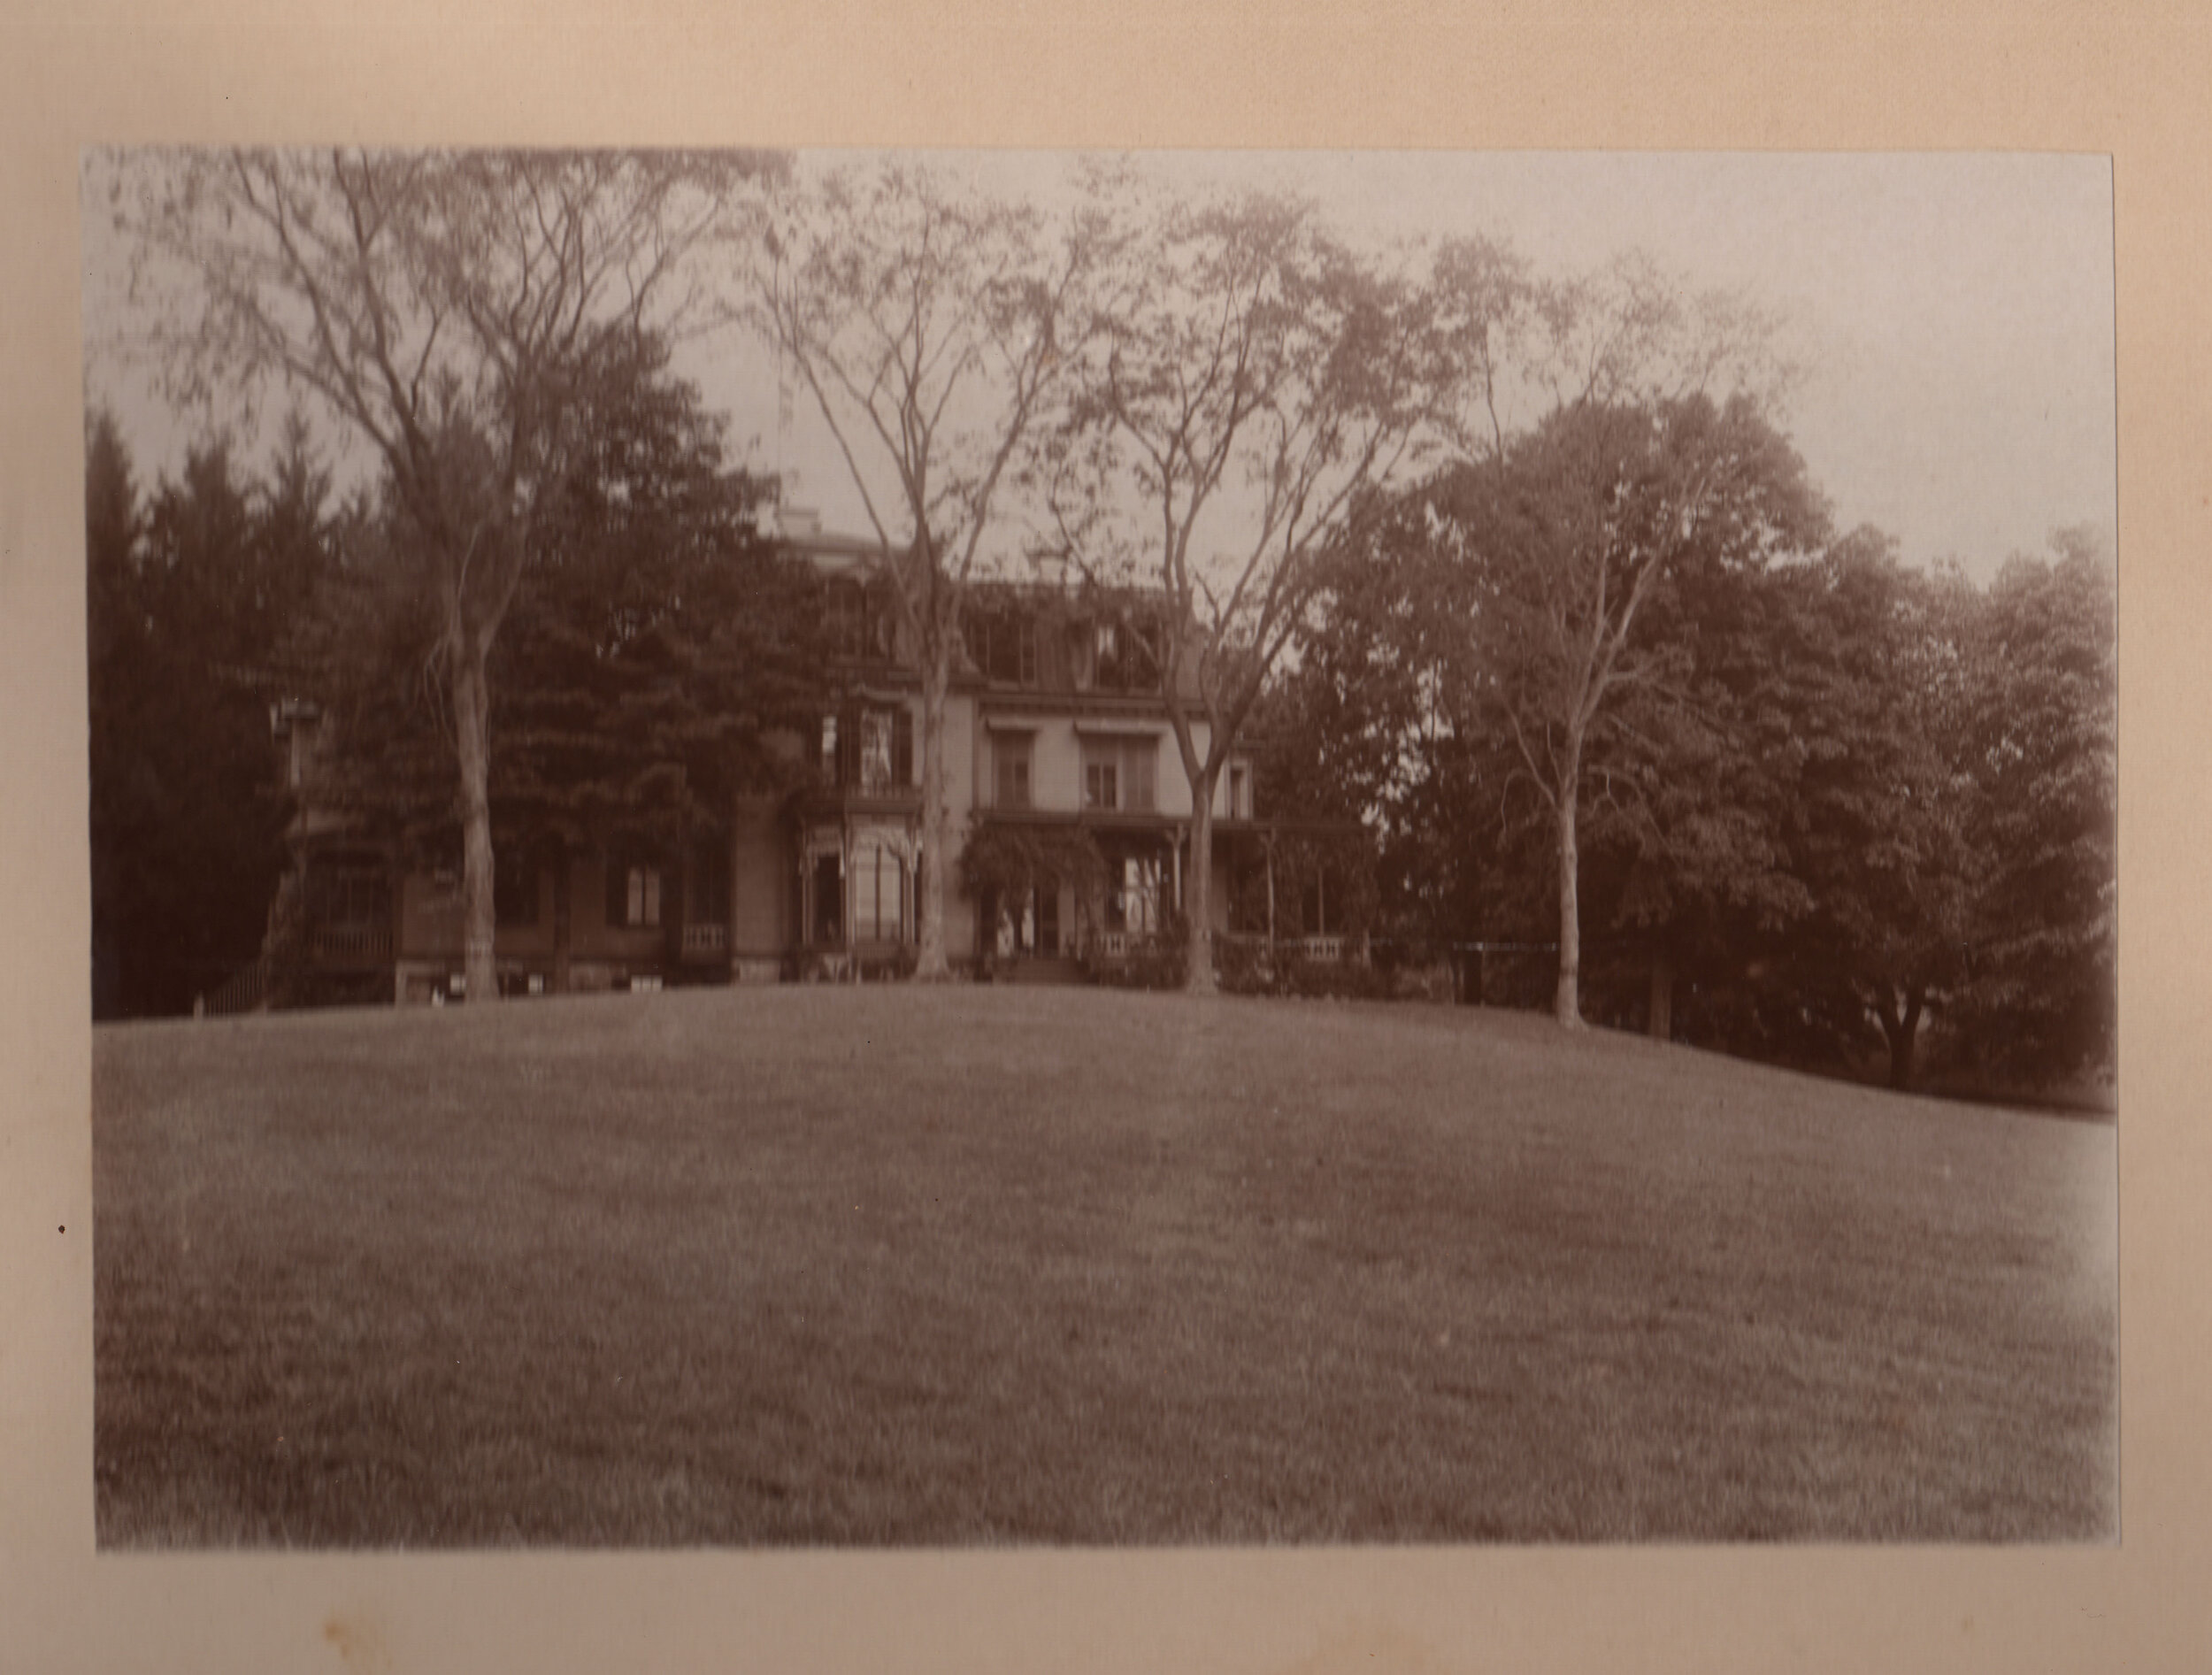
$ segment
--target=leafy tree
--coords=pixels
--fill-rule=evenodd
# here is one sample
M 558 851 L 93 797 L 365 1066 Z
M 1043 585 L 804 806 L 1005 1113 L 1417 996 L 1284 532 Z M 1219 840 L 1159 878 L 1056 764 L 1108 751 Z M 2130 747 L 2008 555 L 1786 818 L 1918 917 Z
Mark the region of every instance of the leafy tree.
M 948 977 L 943 925 L 949 818 L 944 717 L 968 587 L 984 559 L 1002 492 L 1023 473 L 1027 451 L 1071 364 L 1078 295 L 1092 260 L 1091 235 L 1079 219 L 1055 229 L 1036 209 L 960 188 L 932 167 L 898 161 L 834 172 L 782 197 L 763 243 L 767 259 L 754 268 L 751 318 L 790 363 L 838 442 L 876 536 L 905 643 L 912 648 L 920 678 L 922 834 L 916 977 L 926 981 Z
M 471 996 L 494 998 L 494 868 L 490 812 L 490 655 L 522 580 L 549 488 L 562 480 L 580 436 L 575 392 L 660 317 L 684 313 L 685 257 L 715 224 L 726 188 L 760 165 L 757 158 L 704 159 L 677 153 L 391 153 L 340 148 L 320 152 L 256 150 L 150 154 L 124 217 L 158 289 L 179 302 L 162 344 L 177 388 L 194 394 L 273 373 L 318 401 L 377 452 L 396 525 L 417 549 L 444 642 L 440 665 L 463 816 L 465 958 Z
M 496 696 L 488 722 L 499 746 L 488 789 L 492 827 L 503 850 L 561 857 L 576 849 L 633 844 L 672 857 L 694 830 L 722 826 L 740 793 L 777 789 L 796 770 L 775 737 L 799 733 L 821 710 L 826 692 L 818 593 L 810 572 L 783 557 L 758 528 L 770 488 L 725 465 L 720 420 L 704 412 L 695 387 L 670 374 L 665 344 L 646 337 L 634 357 L 610 362 L 579 399 L 583 436 L 534 526 L 533 587 L 518 599 L 488 668 Z M 321 668 L 334 744 L 319 782 L 318 803 L 420 860 L 449 856 L 458 834 L 437 666 L 448 646 L 414 567 L 425 561 L 389 503 L 356 526 L 352 564 L 329 591 L 316 630 L 296 652 L 303 675 Z M 556 901 L 557 936 L 567 917 Z
M 1793 941 L 1788 973 L 1797 994 L 1845 1030 L 1872 1021 L 1886 1046 L 1892 1087 L 1910 1086 L 1921 1021 L 1956 984 L 1971 881 L 1965 825 L 1968 804 L 1939 706 L 1951 649 L 1938 587 L 1900 565 L 1888 539 L 1862 529 L 1836 545 L 1820 564 L 1788 577 L 1799 634 L 1783 642 L 1787 694 L 1775 711 L 1788 717 L 1796 771 L 1792 863 L 1815 904 Z
M 2101 540 L 2089 531 L 2057 532 L 2052 557 L 2011 559 L 1983 597 L 1970 638 L 1961 697 L 1968 767 L 1977 788 L 1966 840 L 1983 866 L 1972 906 L 1973 965 L 1954 1021 L 1968 1051 L 1997 1074 L 2046 1081 L 2114 1064 L 2116 1039 L 2117 888 L 2116 851 L 2117 720 L 2116 580 Z
M 1488 917 L 1483 883 L 1495 866 L 1501 835 L 1498 789 L 1506 772 L 1491 738 L 1473 718 L 1477 691 L 1462 623 L 1468 603 L 1437 553 L 1432 499 L 1425 486 L 1394 496 L 1388 509 L 1322 557 L 1294 660 L 1270 687 L 1249 725 L 1269 805 L 1365 822 L 1375 836 L 1379 927 L 1385 935 L 1433 949 L 1479 934 Z
M 1655 635 L 1650 621 L 1666 595 L 1698 574 L 1755 569 L 1817 542 L 1825 514 L 1793 450 L 1747 396 L 1722 404 L 1694 396 L 1654 403 L 1577 402 L 1554 412 L 1494 460 L 1466 466 L 1446 487 L 1440 534 L 1472 588 L 1468 619 L 1486 718 L 1512 741 L 1523 783 L 1535 791 L 1553 822 L 1559 953 L 1555 1011 L 1563 1026 L 1580 1026 L 1580 818 L 1593 776 L 1601 797 L 1633 795 L 1641 775 L 1611 771 L 1606 749 L 1639 740 L 1647 759 L 1667 754 L 1662 727 L 1676 735 L 1709 727 L 1692 691 L 1695 654 L 1678 638 Z M 1725 856 L 1727 834 L 1708 828 L 1699 837 L 1717 858 Z
M 1425 292 L 1402 275 L 1383 272 L 1325 231 L 1310 204 L 1262 194 L 1193 200 L 1168 197 L 1132 179 L 1104 181 L 1098 188 L 1114 225 L 1098 329 L 1083 368 L 1083 391 L 1057 443 L 1052 490 L 1057 550 L 1101 581 L 1147 578 L 1164 597 L 1162 689 L 1193 805 L 1187 890 L 1188 990 L 1215 988 L 1210 903 L 1213 800 L 1220 776 L 1269 678 L 1298 632 L 1318 579 L 1320 557 L 1386 503 L 1386 490 L 1418 459 L 1425 425 L 1439 414 L 1443 389 Z

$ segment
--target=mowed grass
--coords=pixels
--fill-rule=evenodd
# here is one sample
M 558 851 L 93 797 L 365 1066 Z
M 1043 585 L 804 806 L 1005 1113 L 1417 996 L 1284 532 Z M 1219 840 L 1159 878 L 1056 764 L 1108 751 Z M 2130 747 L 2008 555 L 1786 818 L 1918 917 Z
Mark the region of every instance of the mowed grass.
M 738 990 L 100 1030 L 95 1040 L 97 1510 L 104 1545 L 803 1544 L 1740 1540 L 2112 1540 L 2117 1533 L 2115 1131 L 2108 1126 L 1907 1100 L 1498 1013 L 1025 988 Z

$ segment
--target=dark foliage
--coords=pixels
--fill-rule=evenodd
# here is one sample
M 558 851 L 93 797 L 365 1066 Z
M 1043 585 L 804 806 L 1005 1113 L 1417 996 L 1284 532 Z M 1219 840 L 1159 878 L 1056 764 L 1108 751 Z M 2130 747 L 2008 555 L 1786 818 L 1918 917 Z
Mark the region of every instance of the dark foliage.
M 278 653 L 329 560 L 326 478 L 299 424 L 289 427 L 267 482 L 242 479 L 219 439 L 190 449 L 180 480 L 163 480 L 141 509 L 127 450 L 110 416 L 94 415 L 87 437 L 88 687 L 94 1015 L 98 1018 L 181 1013 L 255 957 L 262 942 L 270 901 L 283 865 L 289 803 L 271 737 L 270 703 L 281 694 Z
M 2114 1043 L 2116 703 L 2111 571 L 2088 541 L 2062 534 L 2055 561 L 2016 560 L 1985 593 L 1953 572 L 1909 570 L 1877 531 L 1857 530 L 1809 559 L 1772 535 L 1815 526 L 1795 518 L 1748 518 L 1710 550 L 1680 554 L 1651 585 L 1623 652 L 1633 673 L 1597 711 L 1580 760 L 1579 896 L 1587 935 L 1583 1009 L 1592 1019 L 1762 1058 L 1911 1082 L 1931 1027 L 1947 1074 L 2026 1087 L 2111 1066 Z M 1367 819 L 1377 834 L 1375 927 L 1384 941 L 1440 953 L 1457 944 L 1548 941 L 1555 933 L 1559 863 L 1541 778 L 1544 670 L 1501 649 L 1549 584 L 1531 577 L 1513 604 L 1464 521 L 1491 517 L 1450 477 L 1412 496 L 1330 561 L 1297 668 L 1269 695 L 1263 775 L 1273 795 Z M 1494 1004 L 1540 1002 L 1534 982 L 1506 982 L 1502 967 L 1485 980 Z
M 1055 881 L 1072 886 L 1079 898 L 1102 889 L 1108 874 L 1107 864 L 1094 838 L 1087 832 L 991 824 L 971 834 L 959 863 L 961 888 L 970 899 L 980 902 L 995 896 L 1017 896 Z
M 539 545 L 491 657 L 492 817 L 495 841 L 511 852 L 618 844 L 672 857 L 690 832 L 726 821 L 739 794 L 776 790 L 800 769 L 795 753 L 775 748 L 778 733 L 802 737 L 827 700 L 820 597 L 813 576 L 780 553 L 757 526 L 769 487 L 724 465 L 718 423 L 702 410 L 695 388 L 668 374 L 664 347 L 653 345 L 601 380 L 583 409 L 589 438 L 538 526 Z M 358 523 L 348 562 L 297 661 L 303 672 L 317 672 L 334 723 L 319 798 L 409 858 L 453 864 L 459 844 L 440 619 L 402 520 L 381 508 Z

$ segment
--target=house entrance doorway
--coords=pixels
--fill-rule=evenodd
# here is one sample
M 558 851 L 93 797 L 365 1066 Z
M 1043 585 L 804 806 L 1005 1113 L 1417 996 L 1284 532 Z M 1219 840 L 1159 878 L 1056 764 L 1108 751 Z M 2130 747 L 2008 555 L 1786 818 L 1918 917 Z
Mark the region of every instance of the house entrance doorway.
M 816 856 L 812 887 L 813 910 L 810 941 L 815 947 L 835 947 L 843 940 L 843 918 L 842 914 L 843 882 L 841 857 L 833 852 Z
M 1056 880 L 1041 880 L 1033 888 L 1004 892 L 995 896 L 995 951 L 1000 957 L 1057 957 L 1061 952 L 1059 921 L 1059 887 Z

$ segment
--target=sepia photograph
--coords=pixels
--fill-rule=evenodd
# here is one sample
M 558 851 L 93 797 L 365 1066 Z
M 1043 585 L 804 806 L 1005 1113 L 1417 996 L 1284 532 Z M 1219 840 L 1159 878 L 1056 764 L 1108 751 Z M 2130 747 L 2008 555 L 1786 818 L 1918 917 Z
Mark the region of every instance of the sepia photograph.
M 2118 434 L 2112 161 L 2066 153 L 476 149 L 93 147 L 81 173 L 90 944 L 94 1520 L 100 1550 L 1313 1547 L 1663 1543 L 2113 1545 L 2120 1540 Z

